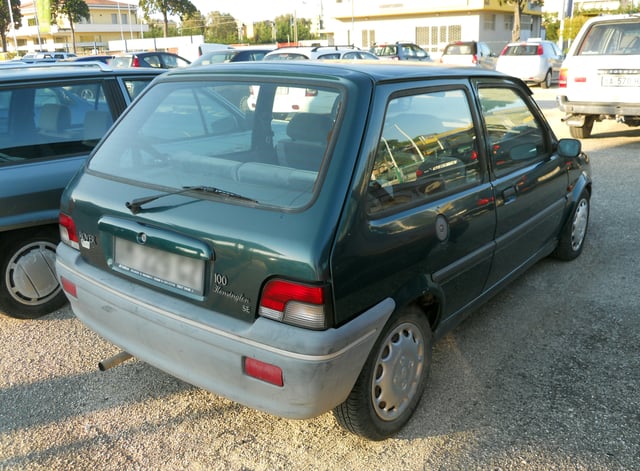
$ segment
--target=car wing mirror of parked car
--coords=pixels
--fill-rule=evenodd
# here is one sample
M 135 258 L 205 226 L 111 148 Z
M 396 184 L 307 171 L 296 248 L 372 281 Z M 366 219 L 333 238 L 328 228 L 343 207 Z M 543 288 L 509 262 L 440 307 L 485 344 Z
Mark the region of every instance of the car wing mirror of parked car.
M 557 145 L 558 154 L 563 157 L 569 157 L 574 158 L 578 156 L 582 151 L 581 147 L 581 143 L 578 139 L 568 138 L 563 138 L 558 141 L 558 147 Z

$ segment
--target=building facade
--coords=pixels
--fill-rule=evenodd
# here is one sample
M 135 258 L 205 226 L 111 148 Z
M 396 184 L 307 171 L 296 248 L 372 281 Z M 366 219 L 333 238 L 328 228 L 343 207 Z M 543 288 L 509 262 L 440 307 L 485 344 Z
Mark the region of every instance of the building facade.
M 487 42 L 494 53 L 499 54 L 503 46 L 511 40 L 514 20 L 514 6 L 498 0 L 406 0 L 399 2 L 385 2 L 365 0 L 324 0 L 323 4 L 325 23 L 324 34 L 335 44 L 351 44 L 364 48 L 370 47 L 376 43 L 403 41 L 412 41 L 431 53 L 439 54 L 448 42 L 459 40 L 474 40 Z M 541 5 L 529 2 L 521 17 L 521 39 L 525 40 L 530 37 L 543 37 Z
M 8 52 L 15 52 L 19 55 L 36 51 L 55 51 L 75 52 L 80 55 L 102 53 L 107 52 L 109 41 L 133 39 L 142 38 L 143 34 L 149 30 L 148 25 L 141 22 L 137 14 L 137 6 L 114 0 L 85 0 L 89 8 L 90 16 L 73 25 L 76 38 L 72 37 L 71 28 L 67 17 L 59 17 L 56 22 L 51 22 L 51 0 L 45 0 L 23 1 L 21 5 L 22 21 L 22 26 L 14 31 L 10 30 L 8 34 Z M 73 51 L 74 39 L 75 43 L 75 51 Z

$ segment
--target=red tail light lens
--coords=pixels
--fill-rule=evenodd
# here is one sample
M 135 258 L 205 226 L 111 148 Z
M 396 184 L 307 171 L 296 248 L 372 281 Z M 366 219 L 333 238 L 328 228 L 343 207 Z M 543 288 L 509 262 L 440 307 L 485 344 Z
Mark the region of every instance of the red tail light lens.
M 322 286 L 309 285 L 276 279 L 268 282 L 263 289 L 259 309 L 259 315 L 268 318 L 310 329 L 320 330 L 328 328 L 328 319 L 326 301 L 326 287 Z
M 543 50 L 543 46 L 540 44 L 539 43 L 537 50 L 537 55 L 543 55 L 544 51 Z
M 138 58 L 137 57 L 133 57 L 132 62 L 132 67 L 140 67 L 140 63 Z
M 61 240 L 64 243 L 75 249 L 79 250 L 79 240 L 75 224 L 72 218 L 64 213 L 59 213 L 59 228 Z
M 567 86 L 567 69 L 563 68 L 561 68 L 559 74 L 559 88 L 566 88 Z
M 472 62 L 473 64 L 477 64 L 478 60 L 477 59 L 477 55 L 474 54 L 472 57 Z

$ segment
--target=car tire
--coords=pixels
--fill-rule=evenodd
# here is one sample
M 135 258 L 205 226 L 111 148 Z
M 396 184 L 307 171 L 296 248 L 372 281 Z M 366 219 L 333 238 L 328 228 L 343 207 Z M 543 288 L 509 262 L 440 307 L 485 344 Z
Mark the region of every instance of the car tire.
M 403 427 L 413 414 L 424 392 L 430 368 L 432 349 L 432 334 L 428 321 L 422 312 L 413 309 L 402 313 L 395 313 L 387 323 L 371 352 L 348 398 L 332 411 L 339 425 L 351 432 L 371 440 L 383 440 L 394 435 Z
M 558 244 L 553 254 L 555 258 L 567 261 L 577 258 L 581 253 L 583 249 L 587 231 L 590 213 L 590 195 L 586 190 L 581 193 L 580 197 L 574 207 L 570 217 L 563 228 L 559 238 Z
M 586 116 L 585 118 L 584 125 L 580 127 L 576 126 L 569 126 L 570 135 L 574 138 L 580 139 L 587 138 L 591 136 L 595 118 L 591 116 Z
M 18 231 L 4 236 L 0 248 L 0 312 L 15 318 L 29 319 L 40 317 L 56 310 L 63 306 L 67 300 L 58 282 L 55 271 L 55 252 L 59 240 L 56 229 L 50 228 L 40 228 L 32 231 Z
M 544 78 L 544 79 L 540 84 L 541 88 L 546 89 L 550 88 L 552 84 L 552 75 L 551 70 L 548 70 Z

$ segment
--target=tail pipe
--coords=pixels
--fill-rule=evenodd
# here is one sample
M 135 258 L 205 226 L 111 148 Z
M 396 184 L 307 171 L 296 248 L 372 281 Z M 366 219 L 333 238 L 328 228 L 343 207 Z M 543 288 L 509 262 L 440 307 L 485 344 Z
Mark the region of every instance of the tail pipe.
M 98 365 L 100 371 L 105 371 L 118 365 L 132 358 L 132 355 L 125 351 L 123 351 L 113 356 L 99 362 Z

